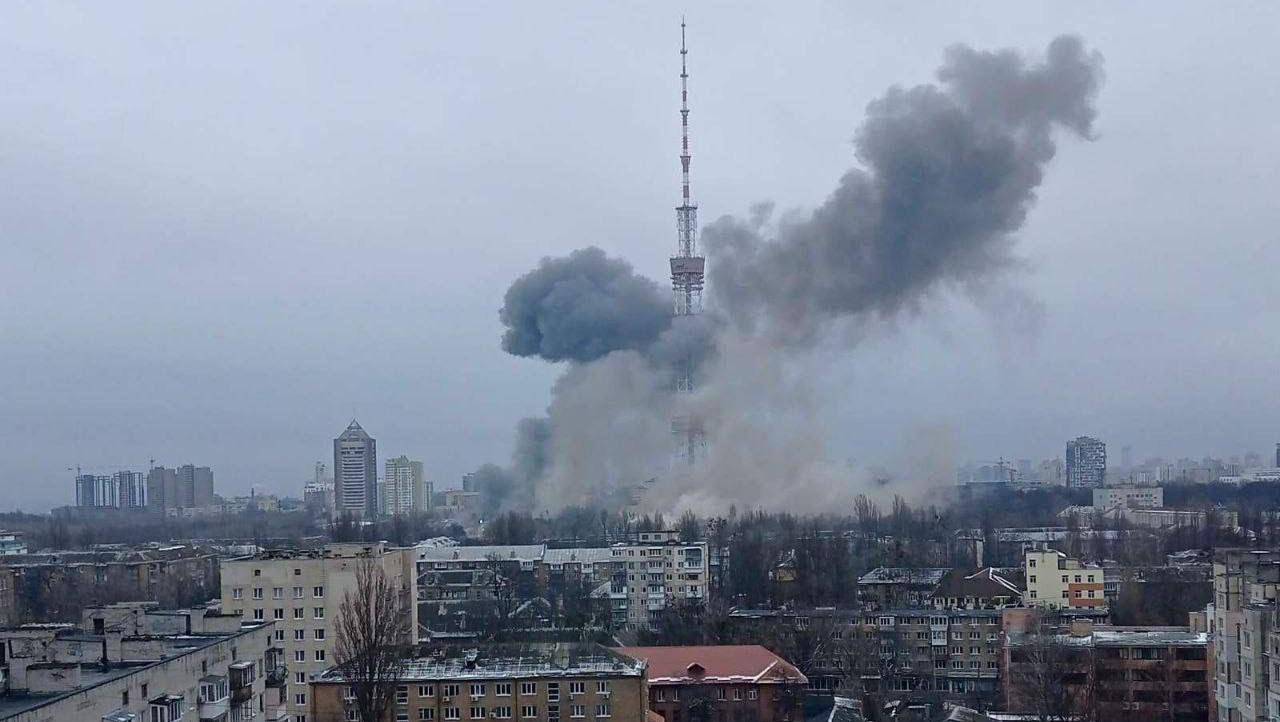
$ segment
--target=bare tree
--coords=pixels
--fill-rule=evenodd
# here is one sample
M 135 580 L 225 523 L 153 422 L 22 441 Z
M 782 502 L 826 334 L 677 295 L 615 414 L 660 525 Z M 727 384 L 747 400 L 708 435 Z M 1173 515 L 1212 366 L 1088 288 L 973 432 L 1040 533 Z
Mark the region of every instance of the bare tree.
M 381 722 L 390 706 L 395 689 L 407 663 L 413 628 L 407 590 L 388 575 L 383 568 L 370 557 L 363 557 L 357 562 L 354 587 L 346 592 L 339 611 L 336 645 L 336 660 L 354 696 L 356 709 L 362 722 Z
M 1095 670 L 1091 649 L 1084 645 L 1072 644 L 1070 636 L 1058 634 L 1049 624 L 1042 623 L 1040 629 L 1028 635 L 1011 653 L 1010 678 L 1011 708 L 1030 714 L 1040 722 L 1064 722 L 1068 720 L 1092 720 L 1096 718 L 1097 696 Z

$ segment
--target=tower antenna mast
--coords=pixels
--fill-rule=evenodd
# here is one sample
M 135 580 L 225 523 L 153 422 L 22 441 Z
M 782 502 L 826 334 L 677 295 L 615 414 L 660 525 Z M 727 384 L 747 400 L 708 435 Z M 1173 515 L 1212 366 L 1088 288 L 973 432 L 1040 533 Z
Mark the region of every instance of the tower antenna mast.
M 686 24 L 682 16 L 681 27 L 681 138 L 682 202 L 676 209 L 677 225 L 677 252 L 670 260 L 674 300 L 674 312 L 677 317 L 699 315 L 702 310 L 702 293 L 705 277 L 705 258 L 698 254 L 696 245 L 697 209 L 691 198 L 690 177 L 691 151 L 689 139 L 688 73 L 687 66 Z M 706 445 L 701 421 L 694 416 L 684 415 L 673 420 L 673 431 L 679 442 L 679 454 L 689 466 L 695 463 Z M 681 393 L 692 393 L 694 389 L 694 359 L 690 356 L 677 361 L 675 372 L 675 389 Z

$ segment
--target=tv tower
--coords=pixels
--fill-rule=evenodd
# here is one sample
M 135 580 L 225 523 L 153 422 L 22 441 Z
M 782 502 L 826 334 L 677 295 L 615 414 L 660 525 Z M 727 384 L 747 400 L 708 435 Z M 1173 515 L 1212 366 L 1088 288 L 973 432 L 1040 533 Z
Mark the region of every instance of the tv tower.
M 682 204 L 676 208 L 677 228 L 677 252 L 670 260 L 674 299 L 674 309 L 676 317 L 698 315 L 702 310 L 702 292 L 705 275 L 705 258 L 696 252 L 697 208 L 690 198 L 690 167 L 691 157 L 688 120 L 689 116 L 688 95 L 687 49 L 685 39 L 685 23 L 682 17 L 681 28 L 681 117 L 682 141 L 680 158 L 682 170 Z M 701 420 L 691 415 L 681 415 L 674 418 L 672 428 L 678 442 L 678 457 L 692 466 L 702 454 L 705 447 L 705 437 Z M 691 356 L 677 362 L 675 373 L 675 388 L 678 393 L 689 394 L 694 391 L 694 361 Z

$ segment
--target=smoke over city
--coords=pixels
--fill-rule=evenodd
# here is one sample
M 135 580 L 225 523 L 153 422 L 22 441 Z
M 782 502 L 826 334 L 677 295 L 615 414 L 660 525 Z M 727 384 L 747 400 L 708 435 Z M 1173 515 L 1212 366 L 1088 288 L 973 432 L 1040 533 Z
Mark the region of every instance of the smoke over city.
M 948 50 L 935 84 L 891 89 L 867 106 L 866 118 L 853 136 L 857 166 L 846 172 L 831 195 L 814 210 L 774 218 L 769 204 L 755 206 L 746 218 L 723 216 L 702 231 L 709 264 L 708 313 L 702 317 L 673 319 L 668 293 L 595 247 L 547 260 L 511 285 L 499 316 L 507 328 L 502 347 L 512 354 L 572 363 L 555 387 L 546 419 L 523 422 L 511 470 L 487 469 L 506 477 L 493 485 L 495 507 L 552 510 L 568 504 L 617 503 L 643 487 L 643 504 L 661 510 L 721 511 L 730 504 L 810 510 L 827 509 L 861 492 L 917 493 L 949 473 L 946 459 L 903 459 L 911 477 L 887 483 L 829 458 L 826 413 L 845 402 L 814 361 L 833 346 L 845 352 L 866 323 L 922 311 L 939 294 L 958 291 L 983 309 L 993 306 L 988 288 L 1019 266 L 1014 235 L 1024 224 L 1047 165 L 1056 153 L 1055 132 L 1091 138 L 1102 62 L 1075 37 L 1055 38 L 1042 59 L 1031 60 L 1014 51 L 982 52 L 958 45 Z M 707 458 L 690 470 L 673 465 L 672 415 L 690 413 L 705 421 L 708 445 Z M 671 365 L 675 359 L 692 359 L 697 369 L 697 393 L 673 394 Z

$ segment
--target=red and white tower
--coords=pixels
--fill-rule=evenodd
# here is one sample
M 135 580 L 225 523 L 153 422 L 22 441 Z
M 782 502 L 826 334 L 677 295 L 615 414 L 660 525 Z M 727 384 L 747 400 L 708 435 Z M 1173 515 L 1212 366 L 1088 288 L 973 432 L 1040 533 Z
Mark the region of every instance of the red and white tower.
M 689 124 L 687 56 L 685 37 L 685 24 L 682 18 L 681 29 L 681 115 L 682 141 L 680 158 L 682 170 L 682 204 L 676 208 L 677 226 L 677 252 L 670 260 L 674 299 L 674 309 L 676 317 L 696 315 L 702 313 L 702 292 L 705 276 L 705 258 L 698 254 L 696 246 L 697 218 L 697 206 L 691 201 L 690 186 L 690 172 L 691 152 L 689 138 Z M 673 433 L 677 436 L 678 448 L 677 457 L 691 466 L 701 457 L 705 446 L 705 437 L 701 420 L 692 415 L 683 414 L 673 419 Z M 677 392 L 685 394 L 694 392 L 694 359 L 690 357 L 678 360 L 674 381 Z

